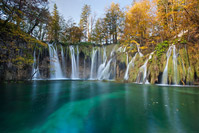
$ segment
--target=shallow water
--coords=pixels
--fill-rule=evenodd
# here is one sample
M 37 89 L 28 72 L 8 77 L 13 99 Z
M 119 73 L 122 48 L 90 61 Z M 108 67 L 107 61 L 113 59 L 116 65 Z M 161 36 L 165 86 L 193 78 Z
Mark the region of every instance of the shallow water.
M 120 132 L 124 133 L 141 133 L 145 132 L 150 133 L 158 133 L 163 132 L 172 133 L 177 132 L 181 133 L 192 132 L 199 132 L 199 115 L 199 88 L 170 86 L 141 85 L 133 84 L 127 84 L 110 82 L 90 81 L 32 81 L 34 82 L 19 84 L 0 84 L 0 103 L 1 107 L 0 112 L 0 132 L 37 132 L 54 132 L 73 133 L 86 132 L 91 133 L 95 132 L 104 133 L 116 133 Z

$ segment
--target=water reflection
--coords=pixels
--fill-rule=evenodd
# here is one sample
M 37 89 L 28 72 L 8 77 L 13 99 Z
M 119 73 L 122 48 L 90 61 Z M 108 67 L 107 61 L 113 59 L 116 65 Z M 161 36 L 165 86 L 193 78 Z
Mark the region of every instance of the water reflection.
M 179 133 L 188 132 L 199 131 L 198 125 L 199 121 L 198 115 L 199 109 L 199 90 L 191 88 L 163 87 L 148 85 L 123 84 L 108 82 L 73 81 L 60 81 L 36 82 L 38 81 L 27 84 L 21 84 L 7 85 L 0 89 L 0 99 L 1 104 L 0 117 L 3 121 L 0 121 L 0 130 L 4 132 L 12 132 L 17 131 L 19 132 L 26 129 L 30 129 L 36 132 L 82 132 L 80 131 L 90 132 L 148 132 L 152 133 L 157 132 L 181 132 Z

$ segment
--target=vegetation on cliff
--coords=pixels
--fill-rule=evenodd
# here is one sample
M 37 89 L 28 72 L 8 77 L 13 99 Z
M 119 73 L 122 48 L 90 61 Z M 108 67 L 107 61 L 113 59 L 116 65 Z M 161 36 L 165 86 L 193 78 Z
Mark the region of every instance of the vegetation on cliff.
M 161 83 L 161 76 L 165 67 L 167 58 L 166 53 L 169 47 L 173 44 L 177 47 L 177 82 L 182 84 L 187 83 L 192 83 L 199 78 L 199 43 L 198 39 L 199 35 L 199 1 L 193 0 L 177 0 L 173 1 L 167 0 L 142 0 L 135 2 L 123 10 L 118 3 L 113 3 L 105 9 L 104 16 L 96 19 L 96 15 L 92 13 L 90 5 L 83 5 L 81 16 L 79 24 L 78 26 L 71 17 L 66 21 L 59 12 L 55 3 L 52 14 L 49 12 L 48 5 L 48 0 L 18 1 L 7 0 L 7 1 L 0 1 L 0 27 L 1 51 L 0 56 L 1 66 L 1 70 L 8 68 L 11 70 L 15 65 L 15 69 L 21 70 L 33 64 L 33 49 L 39 49 L 40 51 L 48 45 L 43 42 L 52 42 L 61 43 L 62 46 L 75 45 L 85 45 L 79 49 L 86 57 L 90 58 L 93 44 L 118 44 L 124 48 L 125 48 L 130 60 L 138 51 L 138 47 L 145 56 L 141 58 L 138 55 L 134 63 L 134 69 L 129 71 L 130 75 L 129 81 L 136 81 L 139 72 L 139 68 L 144 64 L 150 53 L 154 51 L 152 57 L 148 62 L 148 77 L 151 83 Z M 169 60 L 168 71 L 169 83 L 173 83 L 173 74 L 174 76 L 172 57 L 173 53 L 172 52 Z M 126 64 L 126 53 L 122 53 L 120 58 L 118 55 L 118 60 Z

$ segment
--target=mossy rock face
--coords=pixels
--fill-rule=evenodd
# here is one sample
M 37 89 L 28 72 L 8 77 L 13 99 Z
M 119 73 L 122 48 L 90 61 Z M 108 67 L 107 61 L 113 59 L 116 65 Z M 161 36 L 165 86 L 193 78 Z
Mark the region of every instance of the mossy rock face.
M 160 66 L 163 64 L 160 64 L 156 55 L 153 55 L 152 59 L 149 61 L 148 66 L 148 70 L 150 79 L 150 83 L 152 84 L 156 84 L 154 83 L 159 82 L 158 79 L 158 77 L 160 73 Z
M 134 62 L 134 67 L 130 69 L 129 70 L 129 82 L 136 82 L 140 67 L 144 64 L 146 59 L 148 58 L 144 57 L 140 57 L 139 55 L 137 55 Z
M 190 67 L 189 67 L 187 72 L 186 79 L 186 84 L 193 84 L 194 80 L 194 68 Z

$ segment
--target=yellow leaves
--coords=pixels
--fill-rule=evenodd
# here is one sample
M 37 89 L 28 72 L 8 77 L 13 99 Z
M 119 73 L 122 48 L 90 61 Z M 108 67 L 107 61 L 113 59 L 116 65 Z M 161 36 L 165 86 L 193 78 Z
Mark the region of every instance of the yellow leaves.
M 148 31 L 151 27 L 152 20 L 153 20 L 152 18 L 150 2 L 149 0 L 144 0 L 140 2 L 135 2 L 131 8 L 127 11 L 126 15 L 126 19 L 125 32 L 124 32 L 126 36 L 129 35 L 130 35 L 129 37 L 133 39 L 138 38 L 145 38 L 147 37 L 149 33 Z
M 144 50 L 148 48 L 147 46 L 143 46 L 139 48 L 142 50 Z
M 136 45 L 140 45 L 137 41 L 133 40 L 131 40 L 131 43 L 135 43 Z

